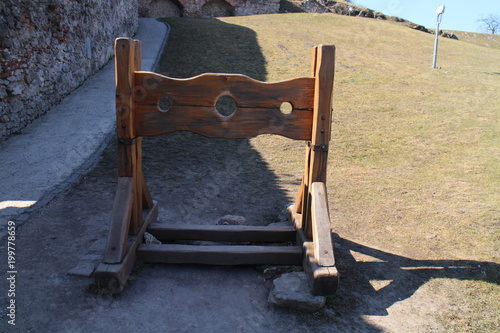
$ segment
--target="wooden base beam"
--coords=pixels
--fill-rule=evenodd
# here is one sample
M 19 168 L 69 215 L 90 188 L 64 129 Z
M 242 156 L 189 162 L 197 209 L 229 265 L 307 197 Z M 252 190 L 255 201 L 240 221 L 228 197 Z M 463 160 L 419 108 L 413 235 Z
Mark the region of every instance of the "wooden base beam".
M 302 244 L 303 254 L 303 258 L 302 265 L 307 276 L 311 290 L 314 295 L 334 295 L 338 289 L 339 281 L 339 275 L 335 263 L 333 245 L 330 245 L 331 251 L 322 258 L 328 263 L 334 263 L 330 266 L 320 266 L 316 257 L 317 247 L 311 240 L 306 238 L 305 234 L 302 229 L 297 228 L 297 243 Z M 301 225 L 302 214 L 296 212 L 295 208 L 293 205 L 289 207 L 290 218 L 295 225 Z M 323 239 L 323 244 L 328 244 L 328 240 Z M 328 230 L 327 236 L 330 237 L 330 231 Z
M 158 217 L 158 204 L 154 200 L 151 208 L 143 211 L 144 222 L 136 236 L 129 236 L 125 255 L 120 263 L 112 264 L 100 263 L 94 272 L 94 278 L 97 286 L 108 290 L 112 293 L 120 293 L 123 289 L 132 270 L 135 264 L 137 247 L 143 242 L 143 236 L 147 229 L 148 225 Z
M 279 226 L 275 227 L 265 226 L 218 225 L 196 225 L 161 223 L 155 222 L 149 225 L 148 230 L 154 237 L 163 242 L 179 240 L 199 240 L 221 242 L 256 242 L 273 243 L 295 241 L 296 237 L 295 227 L 291 226 Z
M 260 265 L 271 264 L 294 265 L 300 265 L 302 258 L 302 248 L 295 246 L 267 246 L 245 245 L 192 245 L 170 244 L 141 244 L 138 249 L 138 259 L 148 262 L 166 263 L 173 264 L 177 263 L 216 265 Z

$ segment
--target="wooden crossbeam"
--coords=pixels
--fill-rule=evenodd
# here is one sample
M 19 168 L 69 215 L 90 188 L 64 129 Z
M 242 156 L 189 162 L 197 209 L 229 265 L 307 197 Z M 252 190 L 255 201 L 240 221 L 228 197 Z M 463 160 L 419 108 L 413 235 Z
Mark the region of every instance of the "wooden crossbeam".
M 270 226 L 210 225 L 196 225 L 161 223 L 156 222 L 149 225 L 148 232 L 160 241 L 189 240 L 200 240 L 220 242 L 266 242 L 270 243 L 275 242 L 287 242 L 296 240 L 296 235 L 295 228 L 291 226 L 278 226 L 274 227 Z
M 211 265 L 260 265 L 269 264 L 300 265 L 302 260 L 302 249 L 297 246 L 268 246 L 246 245 L 192 245 L 170 244 L 141 244 L 138 249 L 138 258 L 147 262 L 174 263 L 204 264 Z
M 187 79 L 176 79 L 149 72 L 135 72 L 136 120 L 134 127 L 138 136 L 154 136 L 179 131 L 191 131 L 210 138 L 250 138 L 262 134 L 276 134 L 298 140 L 310 140 L 312 133 L 313 96 L 315 79 L 304 77 L 278 82 L 268 83 L 255 80 L 243 75 L 231 74 L 205 74 Z M 231 96 L 237 105 L 233 114 L 227 117 L 220 115 L 215 107 L 217 100 L 222 96 Z M 281 104 L 285 102 L 291 103 L 293 110 L 286 114 L 280 111 Z M 163 109 L 160 102 L 164 97 L 168 102 L 168 109 Z

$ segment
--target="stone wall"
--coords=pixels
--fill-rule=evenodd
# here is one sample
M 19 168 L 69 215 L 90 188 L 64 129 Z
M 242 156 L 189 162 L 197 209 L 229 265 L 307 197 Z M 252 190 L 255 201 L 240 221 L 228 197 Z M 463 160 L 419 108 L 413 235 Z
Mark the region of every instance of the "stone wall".
M 278 13 L 280 6 L 280 0 L 139 0 L 139 10 L 140 16 L 147 17 L 167 17 L 171 16 L 176 17 L 184 16 L 189 17 L 205 17 L 250 15 L 274 13 Z
M 17 132 L 48 110 L 104 65 L 113 55 L 113 39 L 122 36 L 132 36 L 138 29 L 137 0 L 1 0 L 0 5 L 0 141 Z

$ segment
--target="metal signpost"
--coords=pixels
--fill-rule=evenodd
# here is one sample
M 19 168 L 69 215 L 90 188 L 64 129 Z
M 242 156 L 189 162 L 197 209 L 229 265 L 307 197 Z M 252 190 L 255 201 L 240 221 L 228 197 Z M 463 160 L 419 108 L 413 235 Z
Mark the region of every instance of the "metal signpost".
M 435 69 L 436 68 L 436 64 L 438 48 L 439 25 L 441 22 L 442 14 L 444 13 L 445 7 L 444 5 L 441 5 L 437 8 L 436 13 L 437 17 L 436 18 L 436 22 L 435 41 L 434 47 L 433 66 L 431 66 Z

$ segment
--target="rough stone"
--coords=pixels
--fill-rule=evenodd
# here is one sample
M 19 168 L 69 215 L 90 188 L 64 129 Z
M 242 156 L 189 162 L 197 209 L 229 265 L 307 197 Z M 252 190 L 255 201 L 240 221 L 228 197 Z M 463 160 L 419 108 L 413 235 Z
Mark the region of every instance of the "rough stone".
M 17 0 L 2 0 L 0 11 L 0 102 L 5 102 L 4 107 L 0 108 L 0 116 L 20 113 L 18 117 L 12 117 L 0 135 L 0 141 L 15 133 L 46 112 L 90 76 L 99 70 L 113 56 L 113 40 L 118 37 L 131 36 L 138 30 L 137 0 L 121 0 L 101 2 L 97 0 L 75 1 L 54 0 L 50 1 L 44 0 L 21 1 Z M 91 41 L 92 58 L 87 58 L 86 41 L 89 37 Z M 29 108 L 28 103 L 36 103 L 36 108 Z M 14 110 L 14 106 L 19 104 L 23 107 Z
M 151 234 L 147 232 L 145 232 L 144 235 L 144 240 L 146 244 L 162 244 L 162 242 L 157 239 Z
M 251 15 L 274 13 L 278 13 L 280 6 L 280 0 L 189 0 L 139 0 L 139 14 L 143 17 L 177 16 L 196 17 L 234 16 Z
M 269 295 L 268 302 L 271 306 L 294 309 L 298 311 L 310 313 L 315 312 L 323 308 L 326 303 L 326 296 L 312 296 L 305 272 L 293 272 L 284 274 L 273 281 L 273 285 Z
M 263 277 L 267 280 L 271 280 L 276 278 L 282 275 L 283 274 L 293 272 L 302 271 L 302 266 L 301 266 L 300 266 L 278 265 L 280 266 L 266 266 L 262 268 L 262 273 Z
M 218 224 L 221 225 L 246 225 L 246 218 L 242 216 L 230 215 L 226 215 L 219 219 Z

